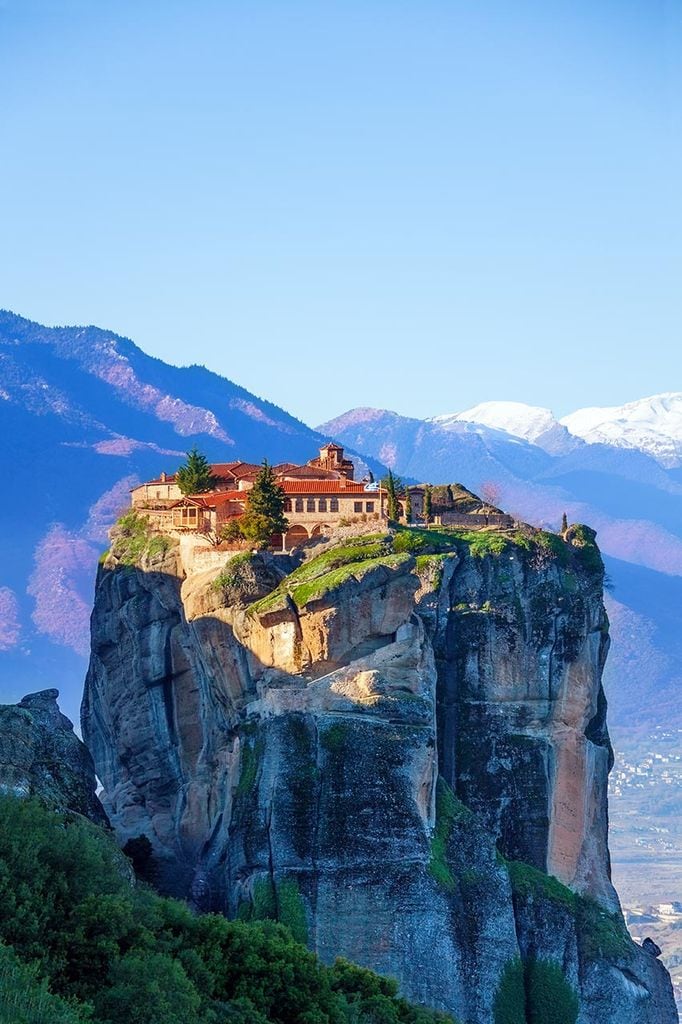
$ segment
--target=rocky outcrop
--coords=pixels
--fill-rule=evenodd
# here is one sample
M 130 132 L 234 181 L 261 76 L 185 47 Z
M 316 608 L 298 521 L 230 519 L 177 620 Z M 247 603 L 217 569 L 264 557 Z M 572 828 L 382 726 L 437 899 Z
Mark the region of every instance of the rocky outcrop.
M 59 710 L 57 700 L 60 692 L 54 688 L 26 695 L 17 705 L 0 705 L 0 792 L 8 792 L 22 797 L 39 796 L 52 806 L 84 815 L 97 824 L 107 825 L 106 815 L 96 795 L 96 781 L 92 758 L 84 744 L 75 736 L 72 723 Z
M 161 888 L 190 899 L 199 909 L 219 909 L 238 917 L 279 917 L 327 961 L 340 955 L 398 978 L 408 998 L 450 1011 L 466 1022 L 497 1024 L 521 992 L 516 1020 L 525 1021 L 524 973 L 559 964 L 580 1002 L 580 1024 L 672 1024 L 676 1019 L 668 976 L 658 961 L 628 940 L 609 875 L 606 798 L 610 753 L 600 676 L 609 640 L 601 599 L 601 563 L 591 535 L 582 528 L 564 541 L 550 535 L 529 533 L 483 542 L 460 536 L 419 550 L 419 535 L 357 539 L 324 551 L 298 568 L 267 555 L 228 564 L 221 573 L 185 573 L 173 548 L 133 567 L 117 563 L 116 548 L 99 572 L 92 626 L 92 653 L 82 711 L 83 731 L 104 787 L 105 805 L 121 842 L 144 833 L 153 845 Z

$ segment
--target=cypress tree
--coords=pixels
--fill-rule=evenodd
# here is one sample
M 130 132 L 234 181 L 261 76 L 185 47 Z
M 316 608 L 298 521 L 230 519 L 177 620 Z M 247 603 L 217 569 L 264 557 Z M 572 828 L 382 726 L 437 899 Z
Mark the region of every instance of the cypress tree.
M 395 480 L 391 470 L 389 469 L 386 488 L 387 490 L 387 509 L 388 519 L 395 522 L 398 518 L 398 506 L 396 494 Z
M 245 512 L 239 521 L 242 535 L 262 547 L 266 547 L 273 534 L 286 532 L 289 524 L 284 515 L 285 494 L 277 483 L 271 466 L 264 460 L 253 486 L 248 494 Z
M 564 534 L 568 531 L 568 524 L 567 515 L 565 511 L 562 516 L 561 533 Z
M 187 461 L 176 471 L 176 480 L 183 495 L 202 493 L 212 490 L 216 483 L 216 479 L 211 470 L 211 466 L 205 456 L 194 446 L 187 454 Z
M 426 485 L 424 496 L 424 518 L 427 525 L 429 524 L 432 514 L 432 494 L 430 485 Z

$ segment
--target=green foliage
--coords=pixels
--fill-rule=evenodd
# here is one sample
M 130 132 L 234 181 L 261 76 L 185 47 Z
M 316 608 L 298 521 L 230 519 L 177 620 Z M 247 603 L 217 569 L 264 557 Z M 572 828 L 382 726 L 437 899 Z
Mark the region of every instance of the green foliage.
M 398 527 L 393 538 L 392 547 L 394 552 L 409 552 L 417 555 L 423 553 L 438 553 L 456 550 L 456 538 L 451 534 L 442 530 L 431 529 Z
M 506 964 L 499 983 L 493 1006 L 494 1024 L 527 1024 L 526 1017 L 524 974 L 523 966 L 519 958 L 514 958 Z
M 439 590 L 442 583 L 446 558 L 451 557 L 447 554 L 424 554 L 416 556 L 416 569 L 419 576 L 428 578 L 433 590 Z
M 561 966 L 551 961 L 533 959 L 524 964 L 517 958 L 507 964 L 500 980 L 493 1007 L 494 1024 L 576 1024 L 579 1008 L 579 1001 L 576 993 L 564 977 Z
M 47 981 L 39 978 L 36 966 L 22 963 L 11 948 L 0 942 L 0 1020 L 5 1024 L 79 1024 L 90 1019 L 89 1007 L 82 1003 L 80 1010 L 49 991 Z
M 219 538 L 221 541 L 232 542 L 245 539 L 242 530 L 240 518 L 232 518 L 221 527 Z
M 109 973 L 109 985 L 98 1000 L 98 1017 L 109 1024 L 117 1024 L 124 1021 L 128 1024 L 183 1024 L 200 1020 L 201 997 L 179 961 L 166 954 L 146 951 L 129 952 L 114 961 Z
M 236 790 L 237 796 L 244 796 L 253 793 L 263 753 L 263 743 L 261 738 L 257 738 L 252 742 L 245 739 L 241 750 L 240 773 L 239 781 Z
M 281 917 L 290 927 L 271 921 L 229 921 L 217 915 L 194 916 L 184 904 L 132 885 L 130 872 L 111 837 L 82 818 L 50 811 L 36 800 L 21 800 L 7 795 L 0 797 L 0 939 L 0 985 L 0 1020 L 9 1024 L 223 1024 L 362 1024 L 387 1021 L 402 1024 L 432 1024 L 449 1018 L 412 1007 L 395 995 L 394 983 L 351 966 L 327 968 L 293 936 L 305 936 L 305 909 L 295 881 L 285 878 L 275 892 L 267 881 L 256 884 L 250 916 Z
M 339 752 L 344 748 L 349 736 L 349 725 L 345 722 L 338 722 L 333 724 L 323 731 L 320 736 L 321 745 L 326 749 L 333 752 Z
M 504 553 L 512 542 L 508 536 L 498 531 L 490 530 L 478 530 L 474 531 L 457 531 L 458 538 L 466 544 L 471 555 L 476 558 L 483 558 L 489 556 L 498 556 Z
M 166 536 L 154 533 L 147 517 L 131 509 L 118 519 L 112 534 L 112 553 L 122 565 L 138 565 L 144 556 L 153 557 L 165 554 L 172 544 L 171 539 Z
M 254 884 L 253 893 L 252 916 L 254 920 L 265 920 L 267 919 L 276 920 L 277 916 L 277 905 L 275 889 L 272 879 L 268 876 L 267 878 L 260 879 Z
M 518 861 L 508 861 L 507 866 L 512 888 L 515 895 L 526 898 L 538 895 L 563 906 L 573 914 L 576 910 L 578 897 L 574 892 L 560 882 L 554 876 L 548 875 L 524 862 Z
M 337 958 L 331 970 L 332 990 L 342 996 L 349 1012 L 347 1019 L 360 1024 L 450 1024 L 456 1024 L 449 1015 L 413 1006 L 397 996 L 397 983 L 392 979 L 379 976 L 342 958 Z
M 396 522 L 399 517 L 399 508 L 397 498 L 397 491 L 400 487 L 401 481 L 397 481 L 390 469 L 388 475 L 382 483 L 385 487 L 387 492 L 387 514 L 389 521 Z
M 569 527 L 565 536 L 566 541 L 574 548 L 581 567 L 590 574 L 603 578 L 604 567 L 600 552 L 596 542 L 596 535 L 594 530 L 582 524 L 574 524 Z
M 402 494 L 405 488 L 403 478 L 389 470 L 388 474 L 381 478 L 380 482 L 380 486 L 386 490 L 388 490 L 390 481 L 392 480 L 396 495 Z
M 425 530 L 410 529 L 408 530 L 401 530 L 397 532 L 393 539 L 393 550 L 396 552 L 407 552 L 416 554 L 424 551 L 428 546 L 429 540 Z
M 456 888 L 456 882 L 448 863 L 447 856 L 447 850 L 449 841 L 456 823 L 465 819 L 470 815 L 469 811 L 457 798 L 443 778 L 439 776 L 436 789 L 436 824 L 431 842 L 431 856 L 429 866 L 429 871 L 439 885 L 448 892 L 454 892 Z
M 352 576 L 362 575 L 367 565 L 371 567 L 382 562 L 387 565 L 400 564 L 391 554 L 387 535 L 372 534 L 354 539 L 352 543 L 334 546 L 306 562 L 284 579 L 277 589 L 253 605 L 250 609 L 256 614 L 264 614 L 277 608 L 289 594 L 300 608 L 310 600 L 318 598 L 340 585 Z
M 412 514 L 413 516 L 411 494 L 408 487 L 405 492 L 404 509 L 405 520 L 409 525 L 412 521 Z
M 622 917 L 618 914 L 612 914 L 589 897 L 576 894 L 553 877 L 521 861 L 508 861 L 507 866 L 514 896 L 526 899 L 535 897 L 548 900 L 562 907 L 574 916 L 582 953 L 587 958 L 595 959 L 604 958 L 609 959 L 628 958 L 632 957 L 632 944 Z
M 245 921 L 274 920 L 287 927 L 297 942 L 306 943 L 308 938 L 308 931 L 305 907 L 297 882 L 294 878 L 286 878 L 275 884 L 269 876 L 258 880 L 254 883 L 251 903 L 244 904 L 240 911 L 240 918 Z
M 240 520 L 240 529 L 245 538 L 262 547 L 266 547 L 274 534 L 286 532 L 289 524 L 284 515 L 285 496 L 283 490 L 277 483 L 271 466 L 265 459 L 253 485 L 248 494 L 245 511 Z
M 209 463 L 205 456 L 194 446 L 187 454 L 187 461 L 175 471 L 176 481 L 180 490 L 183 495 L 204 493 L 212 490 L 216 483 L 216 478 L 213 474 Z
M 631 958 L 633 950 L 632 943 L 623 920 L 619 914 L 612 914 L 588 897 L 582 896 L 577 898 L 577 920 L 581 951 L 585 957 L 592 959 L 606 958 L 608 959 Z
M 248 571 L 253 556 L 251 552 L 244 552 L 231 557 L 219 574 L 211 583 L 212 589 L 222 592 L 240 588 L 248 583 L 250 575 Z
M 295 879 L 289 878 L 281 881 L 277 886 L 278 920 L 289 929 L 294 939 L 301 943 L 306 943 L 308 939 L 308 930 L 305 906 Z
M 528 1024 L 576 1024 L 579 1010 L 579 1001 L 577 995 L 565 978 L 560 964 L 544 960 L 529 960 L 525 966 L 526 1002 L 528 1014 Z
M 382 565 L 388 568 L 395 568 L 409 561 L 409 555 L 403 554 L 394 554 L 344 565 L 322 576 L 293 587 L 291 591 L 291 596 L 298 607 L 302 607 L 313 600 L 318 600 L 330 592 L 336 589 L 353 577 L 358 580 L 375 568 Z

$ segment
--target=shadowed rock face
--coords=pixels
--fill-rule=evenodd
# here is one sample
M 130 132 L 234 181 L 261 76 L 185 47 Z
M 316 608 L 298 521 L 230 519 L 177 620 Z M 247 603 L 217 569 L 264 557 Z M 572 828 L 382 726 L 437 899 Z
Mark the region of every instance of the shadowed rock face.
M 26 695 L 17 705 L 0 705 L 0 790 L 22 796 L 39 796 L 51 805 L 85 815 L 97 824 L 107 825 L 107 819 L 101 804 L 95 794 L 96 782 L 92 758 L 84 744 L 74 735 L 72 723 L 59 710 L 57 699 L 60 693 L 55 688 Z
M 430 626 L 438 670 L 439 740 L 441 772 L 463 801 L 478 814 L 506 857 L 526 861 L 615 910 L 619 904 L 611 885 L 607 841 L 607 778 L 612 762 L 601 677 L 608 647 L 608 623 L 602 602 L 600 577 L 557 562 L 541 550 L 522 558 L 513 549 L 495 558 L 447 559 L 440 590 L 425 592 L 419 608 Z
M 608 643 L 599 571 L 569 549 L 559 558 L 511 545 L 503 554 L 475 557 L 465 546 L 443 558 L 415 560 L 406 554 L 362 566 L 297 606 L 287 595 L 251 607 L 211 586 L 215 573 L 184 573 L 176 552 L 126 568 L 111 557 L 99 572 L 92 626 L 92 653 L 82 712 L 83 730 L 105 790 L 105 805 L 121 841 L 145 833 L 153 843 L 162 889 L 189 898 L 200 909 L 221 909 L 230 915 L 279 917 L 327 961 L 340 955 L 398 978 L 406 996 L 480 1024 L 494 1024 L 501 983 L 521 958 L 559 962 L 581 999 L 581 1024 L 672 1024 L 676 1019 L 668 977 L 661 964 L 627 939 L 608 875 L 606 793 L 610 756 L 600 675 Z M 281 575 L 275 560 L 265 557 L 248 583 L 249 602 L 272 589 Z M 515 876 L 500 853 L 539 868 Z M 589 937 L 604 916 L 610 944 Z M 544 885 L 547 870 L 570 886 Z

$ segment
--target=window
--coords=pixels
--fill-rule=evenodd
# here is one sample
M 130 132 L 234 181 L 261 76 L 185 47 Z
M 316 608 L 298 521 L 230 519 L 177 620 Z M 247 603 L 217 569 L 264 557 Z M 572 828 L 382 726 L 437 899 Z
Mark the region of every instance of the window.
M 326 512 L 327 510 L 327 501 L 324 497 L 319 500 L 319 511 L 322 512 Z
M 360 501 L 355 501 L 354 504 L 354 512 L 356 513 L 360 513 L 363 511 L 362 502 Z
M 367 512 L 369 513 L 374 512 L 374 502 L 372 501 L 367 501 L 365 507 Z
M 315 499 L 310 497 L 307 499 L 306 508 L 307 512 L 315 512 Z
M 298 497 L 295 501 L 295 511 L 298 512 L 303 512 L 303 499 Z
M 192 528 L 198 526 L 198 509 L 195 507 L 184 507 L 179 509 L 175 509 L 173 515 L 173 525 L 183 528 Z
M 338 498 L 330 498 L 330 512 L 339 512 L 339 502 Z
M 284 503 L 284 511 L 287 512 L 291 512 L 292 510 L 292 503 L 291 499 L 287 498 Z

